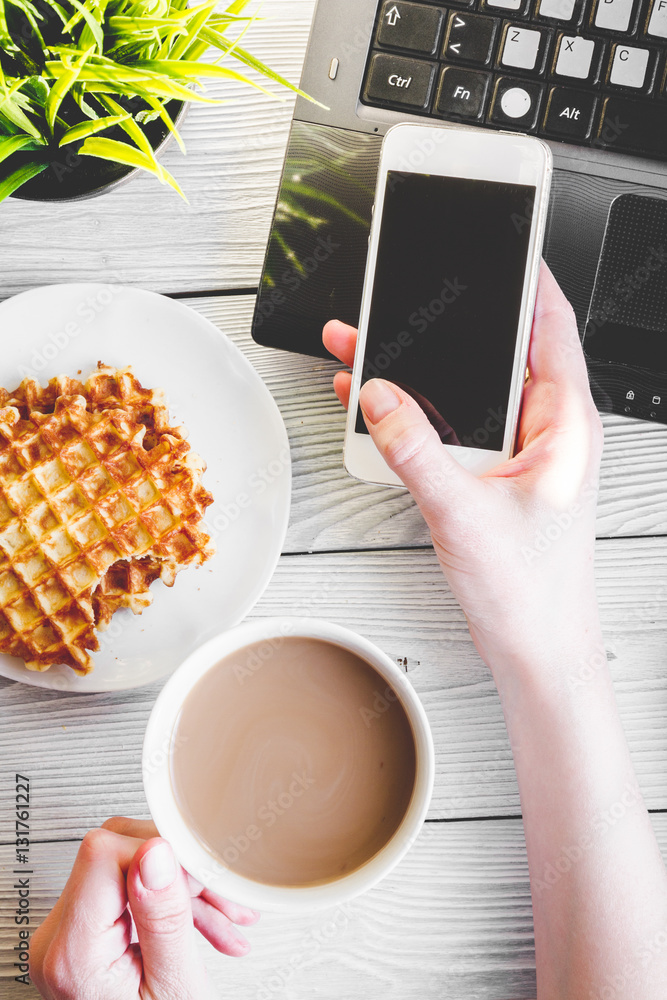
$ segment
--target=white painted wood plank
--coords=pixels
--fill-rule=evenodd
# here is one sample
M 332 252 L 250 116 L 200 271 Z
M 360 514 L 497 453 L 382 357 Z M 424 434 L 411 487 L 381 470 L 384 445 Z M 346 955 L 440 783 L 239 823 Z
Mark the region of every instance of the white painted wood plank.
M 463 997 L 479 1000 L 516 1000 L 535 997 L 532 914 L 523 830 L 519 820 L 427 823 L 414 847 L 395 872 L 374 889 L 341 908 L 305 917 L 285 919 L 279 915 L 265 914 L 258 925 L 246 931 L 254 949 L 243 961 L 226 959 L 201 940 L 201 953 L 221 996 L 234 996 L 244 1000 L 339 1000 L 359 1000 L 381 996 L 390 1000 L 459 1000 Z M 78 842 L 34 845 L 31 908 L 35 927 L 53 906 L 69 874 Z M 10 852 L 0 847 L 0 995 L 6 1000 L 38 997 L 35 989 L 15 983 L 12 952 L 18 937 L 12 919 L 16 903 Z M 667 858 L 667 815 L 651 817 L 663 854 Z
M 0 298 L 38 285 L 85 280 L 119 282 L 167 292 L 254 286 L 258 284 L 293 108 L 293 96 L 283 89 L 286 100 L 270 99 L 245 85 L 211 83 L 206 95 L 234 102 L 223 106 L 192 105 L 181 129 L 188 153 L 184 159 L 174 143 L 164 152 L 163 163 L 178 179 L 190 202 L 188 206 L 169 188 L 147 175 L 138 175 L 117 189 L 87 201 L 47 205 L 10 199 L 0 206 L 0 221 L 3 237 L 0 252 Z M 253 25 L 243 41 L 246 48 L 294 83 L 299 81 L 315 0 L 267 0 L 262 9 L 263 20 Z
M 285 552 L 366 547 L 398 547 L 430 544 L 430 537 L 419 512 L 407 492 L 368 485 L 351 478 L 343 469 L 342 456 L 345 416 L 332 390 L 332 378 L 340 365 L 257 345 L 249 334 L 254 296 L 186 299 L 187 303 L 211 320 L 240 347 L 268 385 L 281 410 L 290 435 L 294 472 L 291 518 Z M 605 448 L 603 457 L 597 528 L 598 536 L 667 534 L 667 426 L 605 415 Z
M 436 782 L 430 817 L 451 818 L 518 815 L 520 811 L 515 774 L 499 702 L 490 674 L 473 647 L 462 613 L 448 590 L 431 550 L 282 556 L 272 583 L 250 617 L 293 615 L 320 617 L 345 625 L 370 638 L 404 666 L 424 704 L 433 729 L 437 762 Z M 5 801 L 14 771 L 29 775 L 33 790 L 31 812 L 35 839 L 78 837 L 113 814 L 147 815 L 141 780 L 141 748 L 146 722 L 161 684 L 119 694 L 78 695 L 47 691 L 0 680 L 0 711 L 4 720 L 0 734 L 0 800 Z M 667 661 L 667 540 L 607 540 L 598 544 L 597 575 L 603 626 L 622 718 L 642 788 L 650 808 L 667 808 L 667 679 L 664 668 Z M 10 813 L 0 810 L 0 842 L 8 840 Z M 573 663 L 575 679 L 582 667 Z

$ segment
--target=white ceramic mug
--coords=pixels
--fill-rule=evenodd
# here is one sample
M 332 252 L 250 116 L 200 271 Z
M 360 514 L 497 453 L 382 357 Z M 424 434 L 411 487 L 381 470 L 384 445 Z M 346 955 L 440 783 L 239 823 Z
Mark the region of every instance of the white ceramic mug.
M 312 618 L 274 618 L 252 621 L 219 635 L 198 649 L 176 670 L 159 695 L 149 718 L 143 749 L 143 776 L 145 792 L 153 819 L 161 835 L 170 842 L 181 865 L 206 887 L 234 901 L 259 910 L 302 913 L 339 905 L 366 891 L 387 875 L 399 863 L 419 834 L 431 799 L 434 775 L 434 753 L 432 737 L 426 714 L 405 673 L 381 650 L 362 636 L 338 625 Z M 225 866 L 221 859 L 208 850 L 186 824 L 174 797 L 170 774 L 170 756 L 174 749 L 174 730 L 180 710 L 189 693 L 206 672 L 226 657 L 253 643 L 259 643 L 284 636 L 313 638 L 336 644 L 352 652 L 370 664 L 395 692 L 409 719 L 415 739 L 416 757 L 416 775 L 413 793 L 404 818 L 391 838 L 378 853 L 359 868 L 335 880 L 314 886 L 288 887 L 267 885 L 241 876 Z

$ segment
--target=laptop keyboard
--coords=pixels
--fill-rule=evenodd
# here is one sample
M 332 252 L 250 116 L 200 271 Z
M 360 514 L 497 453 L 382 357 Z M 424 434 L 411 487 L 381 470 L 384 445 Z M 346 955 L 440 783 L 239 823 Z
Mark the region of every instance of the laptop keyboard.
M 430 117 L 535 134 L 561 141 L 667 160 L 667 0 L 450 0 L 446 3 L 383 0 L 380 6 L 361 97 L 364 103 Z

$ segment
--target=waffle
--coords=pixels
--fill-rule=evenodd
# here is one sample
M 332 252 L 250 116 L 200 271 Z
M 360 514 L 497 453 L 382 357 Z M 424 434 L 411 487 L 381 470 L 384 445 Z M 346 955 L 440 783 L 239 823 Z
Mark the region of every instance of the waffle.
M 116 609 L 128 608 L 138 615 L 151 603 L 150 584 L 158 578 L 171 587 L 178 572 L 187 565 L 200 565 L 215 552 L 202 515 L 213 499 L 200 483 L 205 464 L 191 450 L 183 429 L 171 426 L 162 392 L 143 388 L 129 369 L 120 371 L 101 365 L 84 383 L 62 375 L 43 388 L 33 380 L 24 380 L 15 392 L 0 391 L 0 652 L 22 657 L 30 670 L 44 670 L 55 664 L 66 664 L 82 675 L 94 667 L 90 652 L 100 649 L 96 632 L 107 628 Z

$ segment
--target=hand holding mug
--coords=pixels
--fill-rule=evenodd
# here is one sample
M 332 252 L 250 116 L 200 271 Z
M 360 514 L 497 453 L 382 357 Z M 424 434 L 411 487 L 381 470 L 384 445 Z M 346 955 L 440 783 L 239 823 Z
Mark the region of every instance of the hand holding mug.
M 31 940 L 30 978 L 46 1000 L 159 1000 L 212 1000 L 216 996 L 195 947 L 195 927 L 216 949 L 226 955 L 239 957 L 248 953 L 250 945 L 234 926 L 254 924 L 259 914 L 232 903 L 203 888 L 179 866 L 167 841 L 159 838 L 152 822 L 116 817 L 84 836 L 64 892 Z

